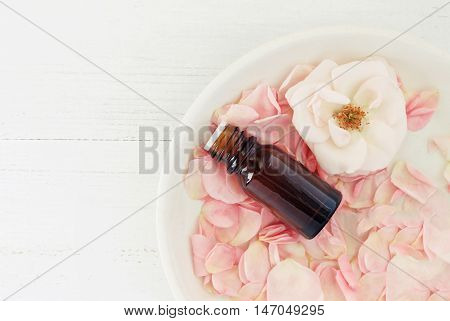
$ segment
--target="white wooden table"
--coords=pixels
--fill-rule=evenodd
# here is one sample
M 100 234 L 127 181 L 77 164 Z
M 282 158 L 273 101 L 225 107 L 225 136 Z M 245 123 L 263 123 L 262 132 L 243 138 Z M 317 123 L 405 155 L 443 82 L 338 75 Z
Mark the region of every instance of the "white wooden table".
M 175 127 L 176 122 L 125 87 L 4 6 L 0 4 L 0 297 L 4 298 L 156 196 L 158 174 L 148 175 L 139 174 L 138 149 L 138 126 L 154 126 L 161 132 L 158 143 L 161 151 L 164 147 L 163 126 Z M 345 24 L 383 28 L 403 31 L 442 4 L 445 0 L 386 1 L 353 0 L 341 1 L 291 0 L 287 1 L 127 0 L 44 0 L 38 1 L 4 0 L 13 8 L 175 116 L 181 118 L 195 97 L 210 80 L 235 59 L 258 45 L 285 34 L 320 26 Z M 163 300 L 172 298 L 160 263 L 155 232 L 155 204 L 153 203 L 10 298 L 17 300 Z M 447 51 L 450 47 L 449 26 L 450 5 L 409 32 Z

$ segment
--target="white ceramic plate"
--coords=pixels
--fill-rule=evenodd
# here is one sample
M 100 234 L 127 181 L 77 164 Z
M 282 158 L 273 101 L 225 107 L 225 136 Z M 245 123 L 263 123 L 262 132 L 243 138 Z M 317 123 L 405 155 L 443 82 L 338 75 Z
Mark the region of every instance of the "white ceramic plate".
M 405 35 L 390 43 L 398 34 L 396 33 L 351 27 L 341 27 L 315 30 L 291 35 L 269 43 L 253 51 L 241 58 L 218 75 L 203 91 L 188 110 L 183 121 L 194 129 L 195 136 L 201 126 L 207 126 L 213 110 L 238 98 L 243 89 L 250 89 L 262 81 L 277 87 L 295 64 L 302 63 L 316 63 L 325 58 L 330 58 L 340 63 L 363 58 L 384 45 L 389 44 L 375 55 L 386 57 L 399 74 L 408 89 L 420 89 L 435 87 L 440 91 L 441 98 L 438 110 L 427 127 L 420 131 L 408 134 L 404 144 L 397 155 L 397 159 L 406 159 L 436 181 L 443 189 L 445 184 L 441 174 L 444 167 L 444 162 L 437 153 L 431 154 L 427 152 L 427 140 L 431 135 L 448 134 L 450 127 L 450 59 L 449 55 L 415 38 Z M 193 275 L 189 237 L 195 228 L 201 202 L 192 200 L 187 197 L 182 183 L 183 174 L 175 172 L 175 153 L 179 153 L 181 164 L 187 164 L 190 155 L 182 152 L 175 144 L 171 148 L 168 157 L 170 172 L 161 176 L 158 195 L 165 193 L 157 202 L 157 232 L 162 264 L 172 291 L 177 300 L 200 300 L 217 299 L 204 290 L 199 279 Z M 183 136 L 180 145 L 184 151 L 200 143 L 197 137 L 193 140 Z

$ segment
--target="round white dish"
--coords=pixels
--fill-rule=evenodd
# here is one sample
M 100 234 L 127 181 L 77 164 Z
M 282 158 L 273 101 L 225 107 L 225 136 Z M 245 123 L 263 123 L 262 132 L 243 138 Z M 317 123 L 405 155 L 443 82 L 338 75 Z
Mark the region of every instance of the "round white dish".
M 417 132 L 408 132 L 406 139 L 396 158 L 405 159 L 434 180 L 442 189 L 446 188 L 442 173 L 445 161 L 436 153 L 430 154 L 427 150 L 427 139 L 432 136 L 447 134 L 450 128 L 450 55 L 406 34 L 393 41 L 400 33 L 351 27 L 334 27 L 293 34 L 266 44 L 252 51 L 235 62 L 218 75 L 202 92 L 188 110 L 182 121 L 194 130 L 194 139 L 189 139 L 188 135 L 182 135 L 176 144 L 173 140 L 167 155 L 168 169 L 161 175 L 158 192 L 156 227 L 161 258 L 167 279 L 175 298 L 179 300 L 207 300 L 219 298 L 208 293 L 203 287 L 200 280 L 193 273 L 189 238 L 195 229 L 201 202 L 189 199 L 182 183 L 183 173 L 175 170 L 177 164 L 187 165 L 190 156 L 186 151 L 199 144 L 198 134 L 199 128 L 208 125 L 213 111 L 220 106 L 235 101 L 244 89 L 250 89 L 262 81 L 278 87 L 293 66 L 299 63 L 317 63 L 326 57 L 340 63 L 361 59 L 384 47 L 375 54 L 386 58 L 398 73 L 409 90 L 432 88 L 438 88 L 441 96 L 438 110 L 425 128 Z M 179 157 L 173 157 L 177 152 Z

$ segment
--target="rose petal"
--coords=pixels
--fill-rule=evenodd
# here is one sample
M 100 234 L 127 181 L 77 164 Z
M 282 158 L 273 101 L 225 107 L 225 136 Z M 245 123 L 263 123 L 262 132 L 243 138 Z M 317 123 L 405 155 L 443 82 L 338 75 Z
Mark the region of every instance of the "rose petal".
M 323 300 L 323 294 L 318 276 L 310 269 L 299 264 L 294 259 L 286 259 L 275 266 L 269 273 L 267 279 L 267 299 L 270 300 L 283 300 L 281 301 L 294 300 L 302 301 L 309 300 Z
M 379 299 L 385 289 L 386 285 L 386 273 L 369 272 L 369 273 L 364 274 L 361 278 L 359 282 L 358 299 L 366 301 L 375 301 Z
M 261 293 L 264 287 L 264 283 L 260 283 L 252 282 L 253 283 L 248 283 L 242 286 L 238 293 L 238 298 L 241 300 L 255 300 Z
M 317 243 L 324 253 L 326 258 L 333 258 L 333 259 L 338 257 L 345 252 L 345 244 L 344 239 L 337 237 L 324 228 L 316 237 Z
M 238 271 L 239 277 L 243 284 L 249 283 L 249 281 L 247 278 L 245 271 L 244 257 L 243 254 L 240 258 L 238 265 Z
M 231 245 L 221 243 L 217 243 L 208 254 L 205 259 L 205 264 L 206 270 L 210 273 L 218 273 L 230 269 L 234 265 L 235 259 L 235 251 L 234 247 L 230 246 Z
M 345 255 L 341 255 L 338 259 L 339 268 L 345 280 L 351 288 L 356 288 L 358 283 L 358 278 L 353 268 L 347 255 L 343 254 Z
M 259 241 L 254 241 L 249 245 L 248 249 L 244 252 L 243 257 L 243 269 L 245 274 L 244 278 L 250 282 L 263 283 L 266 281 L 267 274 L 269 273 L 270 267 L 269 256 L 267 247 L 263 243 Z
M 217 227 L 224 228 L 228 228 L 238 224 L 238 220 L 239 206 L 231 204 L 227 204 L 217 200 L 211 199 L 203 204 L 202 208 L 202 212 L 207 220 L 212 224 Z
M 392 183 L 398 188 L 408 195 L 420 202 L 424 204 L 426 201 L 436 190 L 431 181 L 430 181 L 416 170 L 404 162 L 398 161 L 392 170 L 391 177 Z
M 313 70 L 314 66 L 310 65 L 300 64 L 302 65 L 296 65 L 286 78 L 281 85 L 279 89 L 279 93 L 280 97 L 284 97 L 288 89 L 290 88 L 297 83 L 301 81 Z
M 437 106 L 439 99 L 439 93 L 435 90 L 425 90 L 420 92 L 414 93 L 409 99 L 406 104 L 406 108 L 408 129 L 412 131 L 416 131 L 422 129 L 429 121 L 437 108 Z
M 430 146 L 433 147 L 437 148 L 441 153 L 444 158 L 448 161 L 450 161 L 450 135 L 446 135 L 448 136 L 439 136 L 432 138 L 430 142 Z
M 358 253 L 359 248 L 362 241 L 357 237 L 357 227 L 361 218 L 361 215 L 359 215 L 352 210 L 347 208 L 344 208 L 334 215 L 335 222 L 338 227 L 343 233 L 343 238 L 345 243 L 346 253 L 350 260 Z
M 239 229 L 235 237 L 230 243 L 232 245 L 238 246 L 243 244 L 248 241 L 255 236 L 258 232 L 260 228 L 261 224 L 261 216 L 259 213 L 243 207 L 239 207 Z
M 269 254 L 269 259 L 271 266 L 273 266 L 279 263 L 281 259 L 280 258 L 280 257 L 277 244 L 269 244 L 268 248 Z
M 260 118 L 264 118 L 279 114 L 281 110 L 279 105 L 276 99 L 276 90 L 265 84 L 260 84 L 258 86 L 239 101 L 239 104 L 246 105 L 251 107 L 259 114 Z
M 239 104 L 231 104 L 227 111 L 223 115 L 219 116 L 219 122 L 223 121 L 234 126 L 236 126 L 242 129 L 246 128 L 248 125 L 259 118 L 259 114 L 251 107 L 245 105 Z
M 215 244 L 214 240 L 211 239 L 203 235 L 199 234 L 193 234 L 195 235 L 191 235 L 191 242 L 193 254 L 196 257 L 204 259 L 212 249 L 213 248 Z
M 279 222 L 278 218 L 268 209 L 264 207 L 261 210 L 261 229 L 263 229 L 267 226 Z
M 299 240 L 300 240 L 306 251 L 312 258 L 317 259 L 323 259 L 325 258 L 325 254 L 321 247 L 319 245 L 317 241 L 317 238 L 311 239 L 307 239 L 303 237 L 300 236 Z
M 374 227 L 381 227 L 383 222 L 386 225 L 390 225 L 385 223 L 392 216 L 396 213 L 397 209 L 396 207 L 389 205 L 377 205 L 370 208 L 366 217 L 362 218 L 358 226 L 357 230 L 358 234 L 362 234 L 368 231 Z
M 190 198 L 195 199 L 201 199 L 207 196 L 207 193 L 203 185 L 202 180 L 201 168 L 203 161 L 202 157 L 197 159 L 190 160 L 188 167 L 188 171 L 184 179 L 184 183 L 185 189 Z
M 287 135 L 290 131 L 292 127 L 291 124 L 291 116 L 287 114 L 278 114 L 273 116 L 257 120 L 253 124 L 248 127 L 246 131 L 248 135 L 255 137 L 262 144 L 275 144 Z
M 449 265 L 438 259 L 426 260 L 420 260 L 404 255 L 396 255 L 391 261 L 387 269 L 386 284 L 386 300 L 427 300 L 432 291 L 449 290 L 450 272 Z
M 306 252 L 304 246 L 300 243 L 291 243 L 289 244 L 279 244 L 277 247 L 278 262 L 287 258 L 289 258 L 293 259 L 300 264 L 306 266 L 308 266 L 308 257 L 306 256 Z
M 329 301 L 341 301 L 346 300 L 336 280 L 337 269 L 328 266 L 321 270 L 319 276 L 324 296 L 324 300 Z
M 239 203 L 247 198 L 247 196 L 240 185 L 237 176 L 235 175 L 228 174 L 224 165 L 215 161 L 211 157 L 205 158 L 204 165 L 204 170 L 202 174 L 202 179 L 203 185 L 207 193 L 213 198 L 229 204 Z
M 334 88 L 339 92 L 349 97 L 353 97 L 358 89 L 367 79 L 378 76 L 390 78 L 394 83 L 396 76 L 389 71 L 387 63 L 377 57 L 371 59 L 367 59 L 364 61 L 355 61 L 335 67 L 331 72 Z
M 215 241 L 203 235 L 199 234 L 195 234 L 191 236 L 191 242 L 193 257 L 193 266 L 195 275 L 200 276 L 205 276 L 209 274 L 205 267 L 205 258 L 214 246 L 215 245 Z
M 239 224 L 235 224 L 230 227 L 226 228 L 222 228 L 216 227 L 215 230 L 215 237 L 219 242 L 223 243 L 227 243 L 234 239 L 239 229 Z
M 394 196 L 398 190 L 396 186 L 391 182 L 390 177 L 383 182 L 379 185 L 374 195 L 374 201 L 375 203 L 384 204 L 390 203 L 394 200 Z
M 215 290 L 221 295 L 234 296 L 238 295 L 238 293 L 242 286 L 241 282 L 238 275 L 237 267 L 234 268 L 220 272 L 221 273 L 216 273 L 212 275 L 212 283 Z
M 442 200 L 434 203 L 432 198 L 428 206 L 434 209 L 435 213 L 425 218 L 423 229 L 423 242 L 426 249 L 446 262 L 450 263 L 450 208 L 449 201 L 444 199 L 446 197 L 441 196 Z
M 298 233 L 291 229 L 287 227 L 284 223 L 273 224 L 266 227 L 259 231 L 259 239 L 264 242 L 270 243 L 283 244 L 290 243 L 294 243 L 298 241 Z
M 201 234 L 209 238 L 214 239 L 215 237 L 215 233 L 216 227 L 208 222 L 202 213 L 201 212 L 198 221 L 199 234 Z
M 385 216 L 382 221 L 382 224 L 388 226 L 396 226 L 400 228 L 409 227 L 417 227 L 421 226 L 423 222 L 423 218 L 421 216 L 420 211 L 422 207 L 422 204 L 407 195 L 403 195 L 402 199 L 403 199 L 401 207 L 397 206 L 397 210 L 392 214 L 394 215 Z M 400 200 L 397 204 L 401 202 Z
M 337 125 L 336 121 L 332 118 L 331 117 L 328 121 L 328 125 L 331 137 L 336 146 L 341 147 L 343 147 L 349 144 L 351 140 L 351 134 L 347 130 L 343 129 Z
M 336 282 L 341 290 L 346 300 L 352 301 L 357 299 L 357 291 L 349 286 L 346 280 L 342 274 L 341 271 L 337 271 L 336 274 Z
M 358 255 L 358 261 L 360 270 L 364 273 L 371 272 L 384 272 L 388 264 L 390 258 L 389 247 L 389 242 L 385 239 L 380 231 L 371 232 L 368 238 L 360 248 Z

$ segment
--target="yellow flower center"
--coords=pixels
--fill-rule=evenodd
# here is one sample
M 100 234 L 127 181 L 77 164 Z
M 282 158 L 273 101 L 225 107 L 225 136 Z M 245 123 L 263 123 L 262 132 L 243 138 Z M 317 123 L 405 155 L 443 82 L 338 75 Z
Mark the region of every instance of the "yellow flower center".
M 348 104 L 343 106 L 340 110 L 333 113 L 333 117 L 336 121 L 339 127 L 349 131 L 354 130 L 361 130 L 363 123 L 363 121 L 367 114 L 361 107 L 352 104 Z

